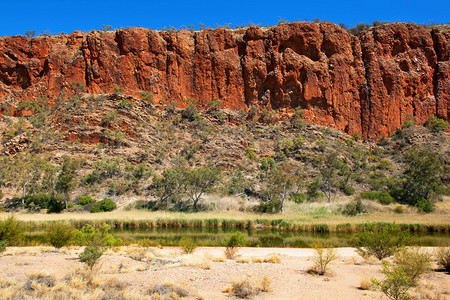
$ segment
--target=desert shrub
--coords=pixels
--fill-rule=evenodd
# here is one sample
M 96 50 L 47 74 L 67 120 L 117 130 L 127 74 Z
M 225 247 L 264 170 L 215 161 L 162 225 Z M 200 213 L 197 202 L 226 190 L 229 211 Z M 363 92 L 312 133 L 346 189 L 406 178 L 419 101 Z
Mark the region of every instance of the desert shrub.
M 358 199 L 345 205 L 342 210 L 342 214 L 349 216 L 356 216 L 356 215 L 364 213 L 365 211 L 363 207 L 361 199 Z
M 2 220 L 0 220 L 0 241 L 5 241 L 10 245 L 16 245 L 20 240 L 23 234 L 24 230 L 22 223 L 19 221 L 12 215 L 6 219 Z
M 116 207 L 116 203 L 110 199 L 108 198 L 104 198 L 104 199 L 94 204 L 91 209 L 91 213 L 106 212 L 108 212 L 114 210 Z
M 101 174 L 97 171 L 96 170 L 86 175 L 82 180 L 82 182 L 87 185 L 91 185 L 97 182 L 100 182 L 102 178 Z
M 114 86 L 113 89 L 115 94 L 119 94 L 124 91 L 124 88 L 118 86 Z
M 245 299 L 255 295 L 259 293 L 259 289 L 258 288 L 253 286 L 251 282 L 248 280 L 243 280 L 232 283 L 231 290 L 232 294 L 236 296 L 238 298 Z
M 254 209 L 255 212 L 264 213 L 276 213 L 280 212 L 282 206 L 282 202 L 278 199 L 272 199 L 272 200 L 265 202 L 266 201 L 261 201 L 259 205 L 255 206 Z
M 436 132 L 445 131 L 448 127 L 448 122 L 442 119 L 436 117 L 432 115 L 432 116 L 428 117 L 430 118 L 425 122 L 425 126 L 429 127 L 432 130 Z
M 179 246 L 183 249 L 183 253 L 188 254 L 193 253 L 197 247 L 197 245 L 192 238 L 184 237 L 180 239 Z
M 257 156 L 255 152 L 250 148 L 246 148 L 246 152 L 249 159 L 253 159 L 252 160 L 257 158 Z
M 450 272 L 450 247 L 441 247 L 443 248 L 439 248 L 436 253 L 436 257 L 438 262 L 438 265 L 442 267 L 448 272 Z
M 124 99 L 122 99 L 117 105 L 117 109 L 125 109 L 125 110 L 130 108 L 132 107 L 133 103 L 128 100 Z
M 1 253 L 5 251 L 8 244 L 9 243 L 5 240 L 0 240 L 0 253 Z
M 113 247 L 121 243 L 123 241 L 119 238 L 115 238 L 112 234 L 109 233 L 111 227 L 105 223 L 104 223 L 101 228 L 96 228 L 88 224 L 84 226 L 80 229 L 75 230 L 73 236 L 74 234 L 74 240 L 78 245 L 99 246 Z
M 81 196 L 76 200 L 78 200 L 78 204 L 83 206 L 86 205 L 96 202 L 92 197 L 88 196 Z
M 366 279 L 362 279 L 360 283 L 360 287 L 359 285 L 358 289 L 363 290 L 370 290 L 372 288 L 373 284 L 371 280 Z
M 307 199 L 307 195 L 302 193 L 298 193 L 293 195 L 290 197 L 290 200 L 298 204 L 305 202 Z
M 35 290 L 36 286 L 35 287 L 36 284 L 43 285 L 50 288 L 55 286 L 55 278 L 49 275 L 43 274 L 38 274 L 34 275 L 34 274 L 30 276 L 30 277 L 25 283 L 23 288 L 27 291 L 31 291 Z
M 319 244 L 315 244 L 313 245 L 315 252 L 315 254 L 313 259 L 314 263 L 313 269 L 309 270 L 319 275 L 324 275 L 326 272 L 328 264 L 335 260 L 339 258 L 339 257 L 335 248 L 332 248 L 326 245 Z
M 117 115 L 117 111 L 113 110 L 115 111 L 110 111 L 104 115 L 101 121 L 101 125 L 106 126 L 107 126 L 112 123 L 116 120 L 118 116 Z
M 69 224 L 65 223 L 58 222 L 51 225 L 46 237 L 47 241 L 53 246 L 58 249 L 69 244 L 73 238 L 74 230 Z
M 394 200 L 394 198 L 387 192 L 383 192 L 370 191 L 366 192 L 363 192 L 359 195 L 363 198 L 366 199 L 375 200 L 381 203 L 382 204 L 387 205 L 393 202 Z
M 225 255 L 227 259 L 233 259 L 237 253 L 240 247 L 244 246 L 248 243 L 247 242 L 244 236 L 241 232 L 234 232 L 229 237 L 222 240 L 222 245 L 226 247 L 225 251 Z
M 160 298 L 156 297 L 151 299 L 181 299 L 182 297 L 186 297 L 190 294 L 186 290 L 180 287 L 178 287 L 171 283 L 166 283 L 162 284 L 158 284 L 149 290 L 148 294 L 152 296 L 157 294 Z
M 434 210 L 434 203 L 429 199 L 422 198 L 418 200 L 417 199 L 416 205 L 415 205 L 420 212 L 429 213 L 433 212 Z
M 191 122 L 196 120 L 198 118 L 198 114 L 196 104 L 195 106 L 196 101 L 192 99 L 192 100 L 187 106 L 184 110 L 181 111 L 181 117 L 184 119 L 186 119 Z
M 52 197 L 49 203 L 48 202 L 47 213 L 59 213 L 63 211 L 65 207 L 65 204 L 63 200 L 62 201 L 60 197 Z
M 376 167 L 378 169 L 385 170 L 389 170 L 391 168 L 391 164 L 389 160 L 385 159 L 382 159 Z
M 395 253 L 394 260 L 398 267 L 404 270 L 409 277 L 412 282 L 417 283 L 420 276 L 430 271 L 432 266 L 431 264 L 432 260 L 432 255 L 429 253 L 419 248 L 413 248 L 411 249 L 405 248 Z
M 352 187 L 348 185 L 346 185 L 343 190 L 344 193 L 349 196 L 354 194 L 355 193 L 355 189 Z
M 400 214 L 404 212 L 404 207 L 401 205 L 397 205 L 394 210 L 394 212 Z
M 142 100 L 147 101 L 152 104 L 154 104 L 153 98 L 154 98 L 153 94 L 151 92 L 143 91 L 145 92 L 141 92 Z
M 99 247 L 93 246 L 87 246 L 84 250 L 79 256 L 80 262 L 86 263 L 87 266 L 92 270 L 95 265 L 103 254 L 103 250 Z
M 353 243 L 356 248 L 358 253 L 363 257 L 368 257 L 372 255 L 381 260 L 392 255 L 407 243 L 410 234 L 403 232 L 398 232 L 397 227 L 395 224 L 383 226 L 372 224 L 367 224 L 365 229 L 362 233 L 357 233 Z
M 404 269 L 398 266 L 392 266 L 387 262 L 383 260 L 383 266 L 381 272 L 385 275 L 385 279 L 383 281 L 379 281 L 375 279 L 372 279 L 375 289 L 381 290 L 389 299 L 402 300 L 410 299 L 409 298 L 408 290 L 415 285 L 414 284 Z

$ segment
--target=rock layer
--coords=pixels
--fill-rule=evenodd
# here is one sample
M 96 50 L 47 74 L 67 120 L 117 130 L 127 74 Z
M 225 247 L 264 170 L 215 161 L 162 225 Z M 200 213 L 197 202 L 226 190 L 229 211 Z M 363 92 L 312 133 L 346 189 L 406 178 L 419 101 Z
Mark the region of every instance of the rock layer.
M 137 95 L 141 91 L 151 91 L 156 101 L 166 103 L 175 101 L 184 106 L 183 98 L 194 97 L 202 107 L 212 99 L 221 99 L 223 108 L 247 110 L 250 106 L 273 109 L 283 114 L 299 107 L 303 109 L 309 121 L 339 129 L 351 134 L 358 132 L 369 138 L 377 138 L 395 131 L 411 114 L 419 124 L 432 115 L 449 120 L 450 34 L 436 30 L 430 31 L 422 27 L 399 23 L 380 26 L 364 32 L 358 37 L 350 35 L 338 26 L 330 23 L 314 23 L 298 22 L 267 28 L 252 27 L 245 29 L 229 30 L 221 29 L 197 31 L 160 32 L 141 28 L 136 28 L 106 32 L 74 32 L 69 35 L 28 37 L 18 36 L 0 38 L 0 97 L 3 109 L 20 101 L 34 99 L 45 94 L 50 103 L 77 93 L 75 82 L 83 83 L 88 93 L 112 93 L 114 85 L 125 88 L 125 93 Z

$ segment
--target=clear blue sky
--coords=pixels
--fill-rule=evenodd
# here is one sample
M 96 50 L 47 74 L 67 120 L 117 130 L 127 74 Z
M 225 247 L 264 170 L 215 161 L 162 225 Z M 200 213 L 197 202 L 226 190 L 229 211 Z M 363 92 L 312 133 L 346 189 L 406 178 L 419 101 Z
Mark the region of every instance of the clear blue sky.
M 111 25 L 115 28 L 139 26 L 156 29 L 173 26 L 178 28 L 183 25 L 193 24 L 197 28 L 200 22 L 208 26 L 222 25 L 228 23 L 235 25 L 248 24 L 249 20 L 255 24 L 274 25 L 281 18 L 290 21 L 319 18 L 337 23 L 344 23 L 349 27 L 360 22 L 370 23 L 374 20 L 425 23 L 433 21 L 437 23 L 450 23 L 450 1 L 423 1 L 397 1 L 393 0 L 365 1 L 326 0 L 322 1 L 285 1 L 281 0 L 241 1 L 234 0 L 222 1 L 175 1 L 166 1 L 162 0 L 154 1 L 125 0 L 95 1 L 80 0 L 76 1 L 61 0 L 55 1 L 45 0 L 39 1 L 35 0 L 9 1 L 4 0 L 1 6 L 3 12 L 0 19 L 0 36 L 24 34 L 28 30 L 33 30 L 38 34 L 46 30 L 50 33 L 71 32 L 75 30 L 88 31 L 92 29 L 99 29 L 104 25 Z

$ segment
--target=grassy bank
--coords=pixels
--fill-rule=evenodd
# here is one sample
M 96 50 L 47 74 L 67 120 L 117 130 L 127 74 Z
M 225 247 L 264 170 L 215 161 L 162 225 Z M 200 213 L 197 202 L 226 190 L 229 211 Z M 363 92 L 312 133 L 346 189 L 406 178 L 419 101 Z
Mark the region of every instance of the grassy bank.
M 123 211 L 93 214 L 66 213 L 62 214 L 24 214 L 16 215 L 17 219 L 26 222 L 29 228 L 36 228 L 43 227 L 49 222 L 66 220 L 78 229 L 85 224 L 98 225 L 105 223 L 116 229 L 141 229 L 164 228 L 209 228 L 232 229 L 274 229 L 291 232 L 356 232 L 361 230 L 365 223 L 371 222 L 382 223 L 397 223 L 401 229 L 413 232 L 431 232 L 450 233 L 450 223 L 447 214 L 423 214 L 411 213 L 407 214 L 375 213 L 351 217 L 330 213 L 320 208 L 315 211 L 304 213 L 295 212 L 291 211 L 283 214 L 266 215 L 238 212 L 211 212 L 189 213 L 133 211 Z M 0 213 L 1 220 L 5 218 L 10 214 Z

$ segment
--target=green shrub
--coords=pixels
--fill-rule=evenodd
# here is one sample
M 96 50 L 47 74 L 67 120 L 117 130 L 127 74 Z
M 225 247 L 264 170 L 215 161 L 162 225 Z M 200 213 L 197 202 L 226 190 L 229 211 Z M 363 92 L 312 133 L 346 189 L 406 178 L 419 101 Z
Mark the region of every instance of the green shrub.
M 78 205 L 81 205 L 82 206 L 90 204 L 95 202 L 95 199 L 91 198 L 93 197 L 87 196 L 81 196 L 77 198 L 78 202 Z
M 52 224 L 47 234 L 46 238 L 51 245 L 58 249 L 69 244 L 70 244 L 74 234 L 74 230 L 73 227 L 66 223 L 57 222 L 59 223 Z
M 261 213 L 276 213 L 280 212 L 282 206 L 282 202 L 278 199 L 273 199 L 264 203 L 262 200 L 258 206 L 255 206 L 254 211 Z
M 313 258 L 314 263 L 314 267 L 310 270 L 319 275 L 325 275 L 328 264 L 335 260 L 339 257 L 335 248 L 332 248 L 328 246 L 325 246 L 321 244 L 314 244 L 313 246 L 315 251 L 314 260 Z
M 361 199 L 358 199 L 353 202 L 351 202 L 345 205 L 342 211 L 342 214 L 349 216 L 355 216 L 359 214 L 364 213 L 365 211 L 362 204 Z
M 428 117 L 430 118 L 425 122 L 425 126 L 429 127 L 432 130 L 436 132 L 444 131 L 447 130 L 448 126 L 448 122 L 442 119 L 436 117 L 432 115 L 432 116 Z
M 298 193 L 293 195 L 290 197 L 290 200 L 298 204 L 305 202 L 307 199 L 307 195 L 302 193 Z
M 412 282 L 417 283 L 418 279 L 424 274 L 430 271 L 432 267 L 432 255 L 429 253 L 419 248 L 413 248 L 409 249 L 405 248 L 395 254 L 394 260 L 398 267 L 404 270 L 409 277 Z
M 124 91 L 124 88 L 118 86 L 114 86 L 113 89 L 115 94 L 119 94 Z
M 250 148 L 246 148 L 246 152 L 249 159 L 253 159 L 252 160 L 257 158 L 257 156 L 255 152 Z
M 396 224 L 388 225 L 367 224 L 364 231 L 356 234 L 353 244 L 357 249 L 357 252 L 363 257 L 368 257 L 372 255 L 381 260 L 392 255 L 407 243 L 410 234 L 403 232 L 398 232 Z
M 120 244 L 123 241 L 119 238 L 116 238 L 111 234 L 109 232 L 112 228 L 104 222 L 101 228 L 96 228 L 88 224 L 84 226 L 80 229 L 75 231 L 73 235 L 74 237 L 74 241 L 78 244 L 76 245 L 100 246 L 112 247 Z
M 9 243 L 5 240 L 0 240 L 0 253 L 1 253 L 5 251 L 8 244 Z
M 5 241 L 10 245 L 15 245 L 19 242 L 23 235 L 24 231 L 23 224 L 19 221 L 12 215 L 6 219 L 2 220 L 0 220 L 0 241 Z
M 95 203 L 91 209 L 91 213 L 106 212 L 108 212 L 114 210 L 116 207 L 116 203 L 110 199 L 108 198 L 104 198 L 104 199 L 100 201 Z
M 128 109 L 132 107 L 133 103 L 125 99 L 123 99 L 118 103 L 117 108 L 120 109 Z
M 246 245 L 247 241 L 244 236 L 241 232 L 234 232 L 229 237 L 222 240 L 222 246 L 226 247 L 225 251 L 225 255 L 227 259 L 232 259 L 236 255 L 239 248 Z
M 355 189 L 352 187 L 347 185 L 347 186 L 344 187 L 344 193 L 349 196 L 354 194 L 355 193 Z
M 367 192 L 362 192 L 360 195 L 362 198 L 371 200 L 375 200 L 381 203 L 382 204 L 387 205 L 393 202 L 394 200 L 394 198 L 388 193 L 390 192 L 383 192 L 369 191 Z
M 398 266 L 392 266 L 387 262 L 383 260 L 383 266 L 381 272 L 385 275 L 385 279 L 383 281 L 379 281 L 375 279 L 372 279 L 375 288 L 380 290 L 390 299 L 401 300 L 405 300 L 409 299 L 408 290 L 415 285 L 414 284 L 404 269 Z
M 394 210 L 394 212 L 400 214 L 404 212 L 404 207 L 401 205 L 397 205 Z
M 197 246 L 193 239 L 187 237 L 183 237 L 179 242 L 179 246 L 182 248 L 183 252 L 183 253 L 188 254 L 193 253 Z
M 62 212 L 65 208 L 65 203 L 59 198 L 52 197 L 49 203 L 48 204 L 47 213 L 58 213 Z
M 416 202 L 416 206 L 420 212 L 429 213 L 433 212 L 434 210 L 434 203 L 429 199 L 422 198 Z
M 101 248 L 93 246 L 89 246 L 84 249 L 84 250 L 79 256 L 80 262 L 86 263 L 88 267 L 92 270 L 95 265 L 100 258 L 103 254 L 103 250 Z

